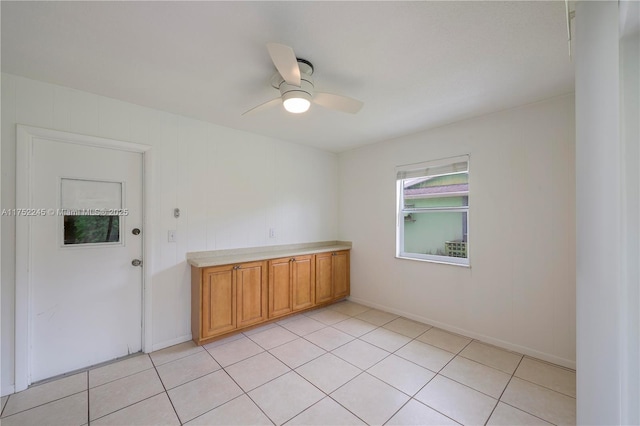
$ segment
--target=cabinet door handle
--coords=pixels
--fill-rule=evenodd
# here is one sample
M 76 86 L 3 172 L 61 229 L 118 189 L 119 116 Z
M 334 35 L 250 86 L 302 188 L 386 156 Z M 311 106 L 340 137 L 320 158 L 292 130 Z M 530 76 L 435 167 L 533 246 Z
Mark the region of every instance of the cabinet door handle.
M 295 260 L 295 258 L 291 258 L 290 261 L 290 262 L 294 262 Z

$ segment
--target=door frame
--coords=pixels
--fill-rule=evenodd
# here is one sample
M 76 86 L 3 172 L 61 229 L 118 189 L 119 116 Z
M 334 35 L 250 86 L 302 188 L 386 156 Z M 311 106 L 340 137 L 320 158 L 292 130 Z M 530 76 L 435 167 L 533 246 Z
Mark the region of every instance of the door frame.
M 33 144 L 35 138 L 42 138 L 67 143 L 133 152 L 142 154 L 142 225 L 143 229 L 142 254 L 143 261 L 142 266 L 142 328 L 141 343 L 143 352 L 149 352 L 152 347 L 152 294 L 151 277 L 153 253 L 153 233 L 151 216 L 153 203 L 152 194 L 153 147 L 148 145 L 23 125 L 17 124 L 16 148 L 16 208 L 42 208 L 31 205 L 32 195 L 31 175 Z M 31 277 L 32 265 L 30 241 L 31 241 L 31 216 L 16 216 L 16 248 L 15 329 L 15 393 L 24 390 L 31 384 L 31 343 L 32 335 L 30 297 L 32 289 Z

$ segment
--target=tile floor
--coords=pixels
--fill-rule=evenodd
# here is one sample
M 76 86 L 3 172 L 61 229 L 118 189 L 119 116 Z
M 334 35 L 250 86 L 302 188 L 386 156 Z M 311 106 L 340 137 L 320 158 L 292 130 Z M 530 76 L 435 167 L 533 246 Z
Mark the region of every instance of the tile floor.
M 281 425 L 456 425 L 521 425 L 575 424 L 575 372 L 384 312 L 344 300 L 330 307 L 301 314 L 200 347 L 187 342 L 152 353 L 133 357 L 33 387 L 2 399 L 2 426 L 23 425 Z

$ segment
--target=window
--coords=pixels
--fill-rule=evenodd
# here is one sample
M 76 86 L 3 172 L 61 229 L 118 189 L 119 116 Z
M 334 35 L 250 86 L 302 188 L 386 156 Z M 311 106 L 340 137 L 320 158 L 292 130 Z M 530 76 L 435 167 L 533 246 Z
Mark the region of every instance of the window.
M 109 244 L 112 245 L 121 243 L 121 220 L 120 215 L 122 210 L 123 183 L 117 182 L 99 181 L 84 179 L 61 178 L 60 185 L 61 205 L 59 215 L 63 217 L 62 228 L 62 246 Z
M 468 226 L 469 200 L 469 156 L 463 156 L 403 166 L 397 168 L 397 257 L 463 265 L 469 265 Z

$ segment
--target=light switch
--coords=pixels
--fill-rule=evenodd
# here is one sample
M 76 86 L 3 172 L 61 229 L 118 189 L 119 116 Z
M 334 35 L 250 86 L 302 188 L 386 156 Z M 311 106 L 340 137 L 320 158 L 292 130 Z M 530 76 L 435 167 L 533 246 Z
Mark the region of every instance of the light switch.
M 174 230 L 169 230 L 168 233 L 168 242 L 175 242 L 176 240 L 176 231 Z

